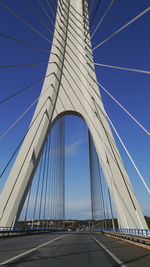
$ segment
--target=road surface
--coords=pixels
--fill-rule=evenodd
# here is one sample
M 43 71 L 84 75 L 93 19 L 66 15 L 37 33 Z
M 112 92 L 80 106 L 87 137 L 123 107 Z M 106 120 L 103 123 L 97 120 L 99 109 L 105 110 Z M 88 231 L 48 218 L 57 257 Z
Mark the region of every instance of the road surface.
M 40 267 L 38 266 L 47 267 L 47 266 L 54 267 L 100 267 L 113 267 L 120 266 L 139 267 L 143 266 L 146 267 L 150 266 L 150 250 L 143 249 L 121 241 L 106 236 L 98 235 L 91 236 L 90 234 L 81 232 L 73 232 L 72 234 L 60 233 L 56 233 L 42 234 L 27 236 L 3 239 L 0 240 L 0 266 L 4 266 L 29 267 Z

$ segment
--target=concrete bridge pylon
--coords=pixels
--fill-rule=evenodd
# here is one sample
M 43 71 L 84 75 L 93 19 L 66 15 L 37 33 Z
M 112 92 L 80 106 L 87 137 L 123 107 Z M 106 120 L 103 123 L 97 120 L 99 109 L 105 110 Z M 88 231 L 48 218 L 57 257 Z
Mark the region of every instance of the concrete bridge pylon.
M 55 28 L 53 42 L 46 74 L 47 78 L 45 78 L 39 100 L 27 134 L 2 192 L 0 198 L 0 226 L 9 227 L 18 219 L 28 191 L 39 161 L 44 144 L 54 122 L 60 117 L 66 114 L 75 114 L 81 116 L 85 121 L 92 137 L 110 192 L 112 198 L 116 208 L 119 225 L 120 228 L 148 228 L 146 223 L 129 178 L 126 171 L 118 150 L 107 119 L 107 115 L 105 111 L 97 82 L 93 61 L 89 30 L 88 17 L 88 8 L 86 0 L 59 0 L 58 3 Z

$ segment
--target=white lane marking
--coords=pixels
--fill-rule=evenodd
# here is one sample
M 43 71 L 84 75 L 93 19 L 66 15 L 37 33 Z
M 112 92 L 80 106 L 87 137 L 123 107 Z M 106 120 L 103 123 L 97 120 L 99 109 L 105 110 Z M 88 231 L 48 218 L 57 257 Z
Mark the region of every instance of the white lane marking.
M 121 261 L 108 249 L 100 242 L 93 236 L 90 234 L 91 237 L 105 250 L 121 267 L 126 267 L 126 265 L 122 263 L 124 262 Z
M 40 245 L 27 251 L 20 254 L 12 258 L 0 263 L 0 266 L 10 263 L 19 259 L 22 257 L 23 257 L 33 252 L 34 251 L 38 250 L 38 249 L 47 245 L 63 237 L 70 235 L 71 234 L 66 234 L 68 235 L 62 235 L 54 239 Z

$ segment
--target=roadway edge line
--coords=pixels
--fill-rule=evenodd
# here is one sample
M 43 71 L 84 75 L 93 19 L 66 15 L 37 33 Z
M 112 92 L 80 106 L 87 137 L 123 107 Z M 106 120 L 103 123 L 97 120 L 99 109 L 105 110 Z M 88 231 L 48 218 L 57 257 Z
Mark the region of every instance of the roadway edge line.
M 118 264 L 122 267 L 128 267 L 124 264 L 123 263 L 120 259 L 117 258 L 119 257 L 116 256 L 108 249 L 100 242 L 91 234 L 89 235 L 104 249 Z
M 24 256 L 29 254 L 33 252 L 34 251 L 38 250 L 38 249 L 43 247 L 59 239 L 67 236 L 71 234 L 64 235 L 66 234 L 62 235 L 54 239 L 40 245 L 36 247 L 22 253 L 10 259 L 0 263 L 0 266 L 5 265 L 14 261 L 21 258 L 21 257 L 25 257 Z

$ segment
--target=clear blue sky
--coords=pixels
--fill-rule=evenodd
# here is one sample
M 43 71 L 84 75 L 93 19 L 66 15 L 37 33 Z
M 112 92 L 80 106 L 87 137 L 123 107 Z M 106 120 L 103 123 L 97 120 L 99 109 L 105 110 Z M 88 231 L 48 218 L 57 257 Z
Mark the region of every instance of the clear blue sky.
M 66 118 L 66 147 L 67 151 L 66 160 L 66 205 L 67 207 L 66 216 L 74 218 L 88 218 L 90 215 L 90 198 L 87 141 L 87 129 L 83 121 L 78 118 L 74 118 L 70 116 Z M 146 70 L 150 70 L 150 33 L 149 29 L 150 21 L 150 16 L 149 12 L 94 52 L 94 62 Z M 96 67 L 97 78 L 113 95 L 128 110 L 150 131 L 150 75 L 110 69 L 100 67 Z M 116 104 L 102 91 L 101 92 L 106 110 L 138 166 L 150 187 L 150 180 L 149 176 L 150 170 L 150 138 L 138 128 Z M 116 30 L 122 26 L 149 6 L 149 1 L 145 0 L 116 0 L 109 13 L 103 22 L 92 41 L 93 47 L 102 41 Z M 41 77 L 45 76 L 46 65 L 23 68 L 0 70 L 0 99 L 6 97 L 15 91 L 22 88 Z M 1 65 L 23 64 L 41 62 L 47 62 L 48 58 L 48 54 L 0 37 L 0 53 Z M 38 96 L 41 90 L 42 82 L 41 82 L 19 96 L 0 106 L 0 136 L 14 121 Z M 50 47 L 48 42 L 40 37 L 2 7 L 0 5 L 0 21 L 1 29 L 0 33 L 9 35 L 13 37 L 36 45 L 48 51 Z M 2 170 L 7 160 L 10 156 L 26 130 L 31 119 L 34 109 L 34 107 L 21 121 L 13 131 L 4 139 L 0 143 L 0 169 Z M 139 200 L 145 215 L 150 215 L 150 199 L 119 143 L 116 138 L 119 148 Z M 46 36 L 51 40 L 51 37 L 46 29 L 40 24 L 27 7 L 22 0 L 7 1 L 2 1 L 10 6 Z M 92 32 L 111 1 L 109 0 L 102 0 L 90 32 Z M 38 6 L 36 0 L 29 1 L 47 24 L 51 27 L 48 20 Z M 0 183 L 2 186 L 8 173 L 6 172 Z M 93 3 L 96 7 L 98 0 Z

